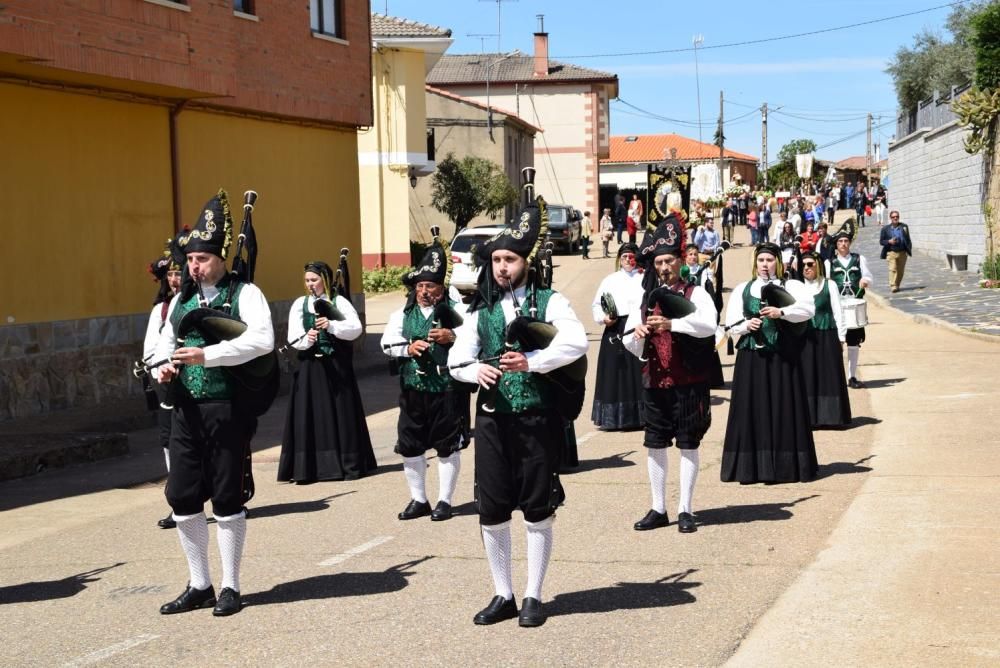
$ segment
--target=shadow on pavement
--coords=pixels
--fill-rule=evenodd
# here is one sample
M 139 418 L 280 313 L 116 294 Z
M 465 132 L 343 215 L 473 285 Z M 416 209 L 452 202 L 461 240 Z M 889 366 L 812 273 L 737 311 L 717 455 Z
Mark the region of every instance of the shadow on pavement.
M 697 524 L 702 525 L 717 525 L 746 523 L 758 521 L 774 521 L 790 519 L 794 515 L 789 509 L 800 503 L 820 496 L 818 493 L 789 502 L 742 505 L 700 510 L 695 513 Z
M 253 507 L 247 519 L 256 519 L 291 514 L 317 512 L 329 508 L 330 504 L 329 502 L 336 498 L 356 493 L 355 489 L 311 501 L 305 501 L 284 503 Z
M 577 467 L 560 472 L 561 474 L 566 473 L 572 474 L 601 469 L 610 469 L 635 466 L 635 462 L 625 459 L 636 452 L 633 450 L 620 453 L 599 459 L 581 460 Z
M 865 381 L 865 386 L 869 389 L 873 389 L 894 386 L 906 380 L 906 378 L 889 378 L 887 379 L 878 379 Z
M 110 566 L 91 570 L 58 580 L 31 582 L 15 585 L 0 587 L 0 605 L 51 600 L 71 597 L 87 589 L 86 585 L 100 580 L 96 575 L 103 573 L 114 568 L 125 564 L 125 562 L 119 562 Z
M 407 577 L 416 574 L 411 569 L 415 566 L 432 558 L 430 555 L 425 557 L 393 566 L 381 572 L 342 572 L 306 578 L 276 585 L 267 591 L 249 594 L 243 597 L 243 605 L 264 605 L 309 600 L 388 593 L 399 591 L 409 585 Z
M 862 465 L 870 460 L 876 455 L 870 455 L 855 462 L 833 462 L 819 466 L 816 478 L 817 480 L 836 475 L 871 472 L 872 467 Z
M 683 572 L 671 574 L 653 582 L 619 582 L 613 586 L 560 594 L 544 606 L 546 613 L 551 616 L 592 613 L 606 613 L 621 610 L 668 607 L 696 602 L 696 597 L 686 590 L 701 586 L 701 582 L 687 582 L 683 579 L 696 572 L 695 568 Z
M 478 513 L 474 501 L 470 501 L 453 507 L 453 517 L 464 516 L 476 516 Z

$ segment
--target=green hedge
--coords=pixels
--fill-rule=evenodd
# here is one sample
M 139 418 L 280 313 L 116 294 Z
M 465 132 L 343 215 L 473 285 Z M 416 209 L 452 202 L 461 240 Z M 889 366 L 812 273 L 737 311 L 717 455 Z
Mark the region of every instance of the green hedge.
M 972 33 L 971 40 L 975 55 L 975 83 L 981 89 L 989 89 L 1000 88 L 1000 3 L 992 2 L 971 18 Z
M 362 277 L 363 287 L 365 294 L 383 293 L 402 290 L 403 286 L 401 278 L 412 269 L 407 266 L 387 266 L 375 269 L 363 271 Z

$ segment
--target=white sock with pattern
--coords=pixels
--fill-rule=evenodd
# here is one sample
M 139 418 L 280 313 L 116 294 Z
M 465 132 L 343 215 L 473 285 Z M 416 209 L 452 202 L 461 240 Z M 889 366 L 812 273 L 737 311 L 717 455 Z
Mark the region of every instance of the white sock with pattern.
M 216 516 L 217 524 L 217 540 L 222 563 L 222 577 L 221 588 L 230 588 L 238 592 L 240 591 L 239 575 L 246 534 L 246 519 L 245 514 L 242 510 L 234 515 L 224 517 Z
M 170 468 L 170 464 L 169 449 L 167 448 L 163 448 L 165 458 L 166 468 L 166 469 L 169 474 Z
M 439 486 L 439 500 L 451 505 L 452 501 L 452 497 L 457 486 L 458 478 L 461 466 L 460 452 L 455 452 L 447 457 L 438 457 Z
M 554 515 L 539 522 L 533 523 L 525 521 L 527 538 L 527 549 L 528 577 L 524 598 L 532 598 L 541 601 L 542 593 L 542 587 L 551 554 L 553 539 L 553 524 L 555 520 Z
M 857 374 L 860 346 L 848 346 L 847 350 L 848 362 L 848 378 L 857 378 Z
M 512 580 L 512 573 L 510 520 L 501 524 L 481 527 L 485 551 L 494 583 L 496 594 L 507 600 L 513 599 Z
M 173 517 L 177 524 L 177 530 L 182 548 L 186 556 L 189 568 L 189 585 L 193 588 L 200 590 L 208 589 L 211 585 L 208 558 L 208 530 L 206 517 L 203 511 L 195 515 L 181 516 L 175 513 Z
M 665 489 L 667 469 L 667 448 L 647 448 L 647 467 L 652 497 L 652 510 L 662 514 L 666 512 L 665 507 Z
M 699 451 L 696 449 L 682 449 L 680 452 L 680 487 L 678 513 L 691 513 L 693 492 L 698 475 L 699 467 Z
M 403 466 L 405 475 L 412 499 L 425 504 L 427 500 L 425 488 L 426 471 L 427 467 L 425 455 L 421 455 L 416 457 L 403 457 Z

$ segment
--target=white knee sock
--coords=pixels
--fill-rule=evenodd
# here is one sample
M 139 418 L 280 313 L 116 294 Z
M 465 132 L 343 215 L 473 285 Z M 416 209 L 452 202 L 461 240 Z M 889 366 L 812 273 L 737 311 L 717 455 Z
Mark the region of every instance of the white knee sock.
M 170 468 L 170 464 L 169 449 L 167 448 L 163 448 L 165 458 L 166 468 L 166 469 L 169 474 Z
M 455 452 L 447 457 L 438 457 L 439 486 L 439 500 L 451 505 L 452 501 L 452 497 L 457 485 L 459 473 L 461 468 L 460 452 Z
M 222 564 L 222 577 L 221 588 L 230 588 L 238 592 L 240 591 L 239 575 L 246 534 L 246 519 L 245 514 L 242 510 L 234 515 L 223 517 L 216 516 L 217 524 L 217 538 Z
M 652 509 L 660 514 L 665 513 L 665 488 L 667 468 L 667 448 L 647 448 L 647 465 L 652 497 Z
M 494 583 L 496 594 L 508 600 L 513 599 L 512 580 L 512 573 L 510 520 L 501 524 L 489 526 L 482 526 L 482 535 L 487 558 Z
M 527 533 L 527 548 L 528 578 L 524 596 L 541 601 L 542 593 L 542 586 L 551 554 L 553 539 L 553 524 L 556 516 L 551 516 L 537 523 L 525 522 Z
M 680 451 L 680 487 L 678 513 L 691 513 L 693 492 L 698 475 L 699 465 L 699 451 L 696 449 L 684 449 Z
M 208 561 L 208 531 L 206 515 L 202 512 L 195 515 L 186 516 L 172 515 L 177 524 L 177 530 L 181 545 L 187 559 L 189 568 L 189 585 L 195 589 L 204 590 L 211 586 L 211 580 Z
M 427 465 L 424 454 L 416 457 L 403 457 L 403 463 L 404 473 L 410 490 L 410 494 L 412 499 L 425 504 L 427 500 L 425 489 L 425 482 Z
M 848 358 L 848 378 L 857 378 L 857 373 L 858 363 L 860 348 L 857 346 L 847 346 Z

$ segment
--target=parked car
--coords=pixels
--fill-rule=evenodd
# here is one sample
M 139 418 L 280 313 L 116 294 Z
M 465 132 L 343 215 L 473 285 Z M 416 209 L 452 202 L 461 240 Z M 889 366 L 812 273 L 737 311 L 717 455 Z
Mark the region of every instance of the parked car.
M 582 216 L 578 210 L 568 205 L 560 204 L 547 204 L 549 220 L 549 239 L 558 248 L 563 248 L 569 253 L 576 252 L 581 242 L 581 224 Z
M 476 289 L 478 270 L 473 261 L 472 251 L 474 246 L 483 243 L 503 230 L 504 226 L 483 226 L 481 227 L 468 227 L 459 232 L 453 239 L 451 243 L 451 251 L 453 266 L 451 280 L 451 285 L 462 292 L 470 292 Z

